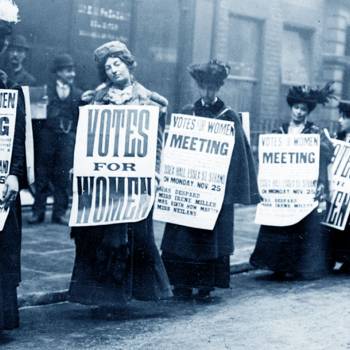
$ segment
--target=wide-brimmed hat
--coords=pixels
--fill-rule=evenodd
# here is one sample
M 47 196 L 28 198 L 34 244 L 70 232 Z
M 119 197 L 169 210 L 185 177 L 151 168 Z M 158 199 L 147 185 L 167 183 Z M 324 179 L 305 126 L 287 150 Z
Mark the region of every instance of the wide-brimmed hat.
M 193 79 L 196 81 L 199 86 L 207 85 L 208 84 L 215 85 L 220 88 L 224 83 L 225 79 L 228 77 L 230 70 L 230 66 L 227 64 L 219 61 L 214 58 L 207 63 L 201 64 L 193 64 L 188 67 L 188 70 Z
M 346 118 L 350 118 L 350 100 L 340 100 L 338 106 L 339 113 Z
M 67 54 L 68 53 L 64 53 L 56 56 L 53 61 L 51 70 L 54 74 L 55 73 L 60 70 L 66 68 L 71 68 L 75 67 L 75 63 L 71 55 Z
M 105 63 L 108 57 L 115 56 L 113 57 L 118 57 L 126 64 L 130 67 L 134 67 L 136 64 L 135 59 L 127 47 L 123 42 L 117 40 L 115 41 L 107 42 L 96 49 L 94 53 L 94 57 L 96 62 L 100 65 Z
M 322 88 L 318 88 L 320 87 L 313 88 L 309 86 L 294 86 L 289 89 L 287 97 L 287 102 L 290 107 L 294 105 L 299 103 L 303 103 L 307 105 L 309 113 L 316 108 L 317 104 L 325 105 L 327 103 L 334 97 L 334 91 L 332 88 L 333 82 L 329 82 Z
M 10 38 L 8 48 L 14 47 L 23 49 L 27 50 L 31 47 L 30 46 L 26 39 L 23 35 L 18 34 L 16 35 L 12 35 Z

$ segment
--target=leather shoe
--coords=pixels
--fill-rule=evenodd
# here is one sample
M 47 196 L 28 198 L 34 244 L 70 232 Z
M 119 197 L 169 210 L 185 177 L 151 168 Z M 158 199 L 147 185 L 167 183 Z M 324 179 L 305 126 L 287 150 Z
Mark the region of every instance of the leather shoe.
M 68 225 L 68 221 L 66 220 L 65 219 L 63 216 L 58 216 L 56 217 L 52 217 L 52 223 L 62 225 L 66 225 L 66 226 Z
M 41 215 L 33 214 L 32 217 L 27 220 L 28 224 L 38 224 L 44 222 L 44 215 Z

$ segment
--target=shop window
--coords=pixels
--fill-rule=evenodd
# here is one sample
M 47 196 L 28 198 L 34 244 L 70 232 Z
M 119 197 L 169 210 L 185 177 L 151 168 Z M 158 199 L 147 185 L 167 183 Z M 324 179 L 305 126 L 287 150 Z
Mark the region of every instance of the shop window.
M 230 18 L 229 31 L 228 54 L 228 60 L 231 66 L 231 75 L 235 77 L 257 78 L 259 69 L 258 65 L 260 56 L 261 30 L 261 22 L 257 20 L 243 17 L 236 16 L 232 15 Z
M 311 80 L 311 31 L 303 30 L 292 28 L 285 28 L 283 32 L 282 45 L 282 58 L 281 62 L 282 80 L 282 84 L 287 85 L 306 85 L 310 84 Z

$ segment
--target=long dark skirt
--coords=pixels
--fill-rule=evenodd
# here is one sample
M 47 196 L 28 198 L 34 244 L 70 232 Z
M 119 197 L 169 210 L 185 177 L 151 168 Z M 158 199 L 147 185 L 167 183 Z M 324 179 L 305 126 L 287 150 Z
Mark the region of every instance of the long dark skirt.
M 152 215 L 139 223 L 111 225 L 72 229 L 72 236 L 75 240 L 76 248 L 76 256 L 69 293 L 69 300 L 83 304 L 109 306 L 124 304 L 132 298 L 140 300 L 158 300 L 171 296 L 171 290 L 165 269 L 154 241 Z
M 163 253 L 162 258 L 171 284 L 177 287 L 196 288 L 212 288 L 216 287 L 223 288 L 229 288 L 230 280 L 230 257 L 226 256 L 211 260 L 198 260 L 188 259 L 171 254 Z
M 215 226 L 213 230 L 203 230 L 179 225 L 167 224 L 165 230 L 161 248 L 163 253 L 162 256 L 169 278 L 171 284 L 175 286 L 184 286 L 193 288 L 214 287 L 228 288 L 230 280 L 230 269 L 229 258 L 234 249 L 233 241 L 234 225 L 234 204 L 225 204 L 221 210 Z
M 0 282 L 0 330 L 10 330 L 19 327 L 19 314 L 17 298 L 17 285 L 12 284 L 11 281 L 6 280 L 2 279 Z
M 0 330 L 5 329 L 7 330 L 17 328 L 19 325 L 19 315 L 17 301 L 17 290 L 20 280 L 20 261 L 21 239 L 21 207 L 19 197 L 10 211 L 3 230 L 0 233 Z
M 332 256 L 335 262 L 347 263 L 350 264 L 350 224 L 349 221 L 344 231 L 341 231 L 333 229 L 330 230 L 330 234 L 332 238 Z
M 329 272 L 331 268 L 330 238 L 328 232 L 320 224 L 320 216 L 316 210 L 298 223 L 294 225 L 282 227 L 266 226 L 261 226 L 255 249 L 250 259 L 250 263 L 257 268 L 271 270 L 275 272 L 279 272 L 290 273 L 303 278 L 317 278 Z

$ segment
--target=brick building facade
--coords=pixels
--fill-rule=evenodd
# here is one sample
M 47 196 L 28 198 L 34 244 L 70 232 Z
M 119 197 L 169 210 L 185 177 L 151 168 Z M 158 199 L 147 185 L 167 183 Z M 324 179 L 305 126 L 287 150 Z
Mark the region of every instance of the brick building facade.
M 205 51 L 202 47 L 193 46 L 193 58 L 201 58 L 215 57 L 230 62 L 232 67 L 231 74 L 221 93 L 224 100 L 237 111 L 250 111 L 253 144 L 257 144 L 257 134 L 270 130 L 289 117 L 289 110 L 285 98 L 289 86 L 303 84 L 321 85 L 330 80 L 335 80 L 337 95 L 344 97 L 344 88 L 348 89 L 350 99 L 350 83 L 344 85 L 344 59 L 346 42 L 350 42 L 349 33 L 345 33 L 349 17 L 344 17 L 350 7 L 346 0 L 341 1 L 325 0 L 271 0 L 267 2 L 259 0 L 196 0 L 204 6 L 213 5 L 213 17 L 207 22 L 214 21 L 210 41 L 212 46 Z M 318 107 L 311 117 L 319 124 L 333 128 L 337 118 L 336 107 L 324 108 Z M 198 11 L 194 21 L 204 22 L 209 19 L 199 16 Z M 333 5 L 337 1 L 337 10 Z M 204 40 L 197 40 L 195 35 L 194 42 Z M 337 52 L 337 58 L 332 53 Z M 350 44 L 348 48 L 350 56 Z
M 192 62 L 202 62 L 214 57 L 230 62 L 232 67 L 231 75 L 221 92 L 224 101 L 238 111 L 250 111 L 254 144 L 259 132 L 269 130 L 289 116 L 285 98 L 288 86 L 296 84 L 320 84 L 334 79 L 338 97 L 350 99 L 350 2 L 346 0 L 130 0 L 37 0 L 31 4 L 26 0 L 16 0 L 21 8 L 22 20 L 17 30 L 26 36 L 33 45 L 27 65 L 42 84 L 49 79 L 49 63 L 55 53 L 62 51 L 71 52 L 77 61 L 78 77 L 83 88 L 91 88 L 98 82 L 92 52 L 99 44 L 114 38 L 121 38 L 128 42 L 138 61 L 137 78 L 148 87 L 169 97 L 171 111 L 177 111 L 183 106 L 199 96 L 185 68 Z M 338 118 L 334 107 L 325 109 L 317 108 L 312 117 L 320 124 L 328 126 Z

